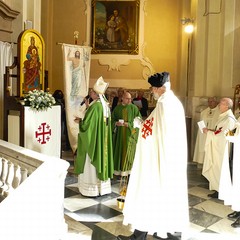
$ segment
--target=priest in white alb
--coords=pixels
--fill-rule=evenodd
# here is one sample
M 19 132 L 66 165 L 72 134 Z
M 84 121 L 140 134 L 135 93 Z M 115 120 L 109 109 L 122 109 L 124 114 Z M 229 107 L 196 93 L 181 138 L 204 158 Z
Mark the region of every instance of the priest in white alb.
M 214 129 L 216 121 L 217 121 L 218 117 L 220 112 L 219 113 L 218 103 L 216 97 L 209 97 L 208 100 L 208 107 L 201 112 L 200 115 L 200 120 L 204 122 L 205 126 L 210 129 Z M 201 168 L 204 160 L 205 150 L 206 134 L 204 134 L 199 128 L 197 135 L 194 151 L 193 162 L 194 162 L 198 163 Z
M 233 212 L 227 215 L 228 219 L 235 221 L 230 225 L 235 228 L 240 228 L 240 173 L 239 175 L 240 169 L 240 118 L 239 118 L 235 125 L 236 129 L 234 129 L 234 136 L 229 130 L 225 131 L 228 142 L 226 146 L 222 166 L 219 188 L 219 199 L 223 200 L 225 205 L 231 206 Z M 231 147 L 233 148 L 232 161 L 232 172 L 229 163 L 230 154 Z M 231 146 L 229 143 L 232 143 Z
M 225 130 L 233 130 L 235 127 L 236 120 L 232 111 L 233 101 L 229 98 L 221 98 L 219 105 L 220 114 L 216 123 L 214 129 L 204 128 L 203 131 L 206 135 L 205 152 L 204 162 L 203 165 L 202 174 L 209 182 L 209 190 L 213 190 L 215 191 L 207 196 L 214 198 L 218 198 L 219 189 L 219 185 L 222 169 L 222 165 L 227 142 L 225 135 Z

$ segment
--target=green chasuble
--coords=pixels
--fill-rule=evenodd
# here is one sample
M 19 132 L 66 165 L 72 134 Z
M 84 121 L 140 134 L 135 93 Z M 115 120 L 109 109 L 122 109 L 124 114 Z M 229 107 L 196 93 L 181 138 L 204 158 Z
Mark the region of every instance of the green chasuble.
M 79 124 L 78 145 L 77 153 L 77 157 L 75 163 L 75 173 L 78 174 L 83 173 L 86 157 L 87 153 L 91 160 L 91 164 L 96 168 L 97 175 L 100 180 L 104 181 L 108 179 L 113 177 L 114 166 L 113 165 L 112 141 L 111 118 L 104 118 L 103 112 L 103 108 L 99 99 L 91 104 L 86 112 L 85 116 Z
M 114 166 L 114 170 L 117 171 L 125 171 L 124 167 L 126 158 L 126 155 L 128 150 L 129 140 L 132 133 L 134 133 L 133 122 L 134 118 L 138 116 L 141 117 L 141 115 L 137 106 L 133 104 L 128 104 L 130 105 L 120 105 L 116 106 L 112 113 L 112 118 L 113 140 L 113 150 Z M 128 127 L 122 126 L 115 126 L 116 122 L 120 119 L 124 119 L 124 122 L 128 122 Z

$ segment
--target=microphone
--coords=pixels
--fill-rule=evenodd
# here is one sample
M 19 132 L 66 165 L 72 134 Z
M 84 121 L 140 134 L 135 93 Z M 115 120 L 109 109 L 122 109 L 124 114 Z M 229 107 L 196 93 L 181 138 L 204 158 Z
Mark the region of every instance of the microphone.
M 88 94 L 83 100 L 80 105 L 81 107 L 84 103 L 85 105 L 85 100 L 89 99 L 90 97 Z

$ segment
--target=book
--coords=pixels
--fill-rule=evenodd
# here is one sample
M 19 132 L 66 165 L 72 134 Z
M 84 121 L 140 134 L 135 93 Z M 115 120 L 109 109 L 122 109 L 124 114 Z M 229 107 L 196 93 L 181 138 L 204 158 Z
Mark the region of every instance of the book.
M 201 131 L 202 134 L 203 132 L 203 128 L 206 128 L 206 126 L 203 120 L 201 121 L 200 121 L 197 123 L 200 131 Z

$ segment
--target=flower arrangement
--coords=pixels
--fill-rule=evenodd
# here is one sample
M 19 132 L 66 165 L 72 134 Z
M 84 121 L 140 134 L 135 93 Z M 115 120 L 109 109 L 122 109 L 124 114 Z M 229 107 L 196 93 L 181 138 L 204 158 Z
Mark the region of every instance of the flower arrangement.
M 35 89 L 33 91 L 29 91 L 27 95 L 25 96 L 24 101 L 24 105 L 29 106 L 30 106 L 30 108 L 35 110 L 38 111 L 42 111 L 47 110 L 47 109 L 52 107 L 56 102 L 54 97 L 48 92 L 44 92 L 43 90 L 39 90 Z

